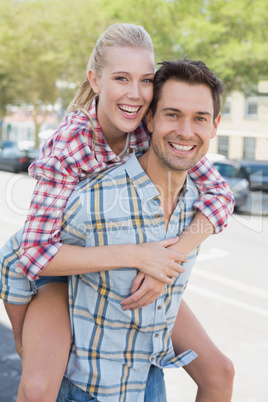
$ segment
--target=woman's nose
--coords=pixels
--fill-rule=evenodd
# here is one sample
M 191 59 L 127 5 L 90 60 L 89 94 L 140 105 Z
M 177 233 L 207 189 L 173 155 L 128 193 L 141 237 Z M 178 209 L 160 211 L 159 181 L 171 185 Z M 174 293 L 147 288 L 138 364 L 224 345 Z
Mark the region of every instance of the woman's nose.
M 138 83 L 131 83 L 128 89 L 128 93 L 127 96 L 132 99 L 138 99 L 140 96 L 140 88 Z

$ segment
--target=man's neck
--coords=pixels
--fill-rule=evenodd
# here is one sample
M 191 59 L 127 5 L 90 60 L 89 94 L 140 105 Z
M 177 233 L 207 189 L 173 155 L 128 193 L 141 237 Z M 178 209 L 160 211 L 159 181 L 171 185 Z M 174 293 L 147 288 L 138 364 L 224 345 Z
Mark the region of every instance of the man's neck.
M 159 192 L 161 200 L 161 205 L 163 209 L 165 221 L 168 223 L 172 214 L 175 209 L 177 205 L 182 191 L 185 183 L 186 177 L 187 172 L 183 171 L 177 171 L 170 169 L 164 165 L 162 166 L 158 163 L 156 159 L 150 157 L 150 153 L 147 152 L 139 158 L 139 162 L 146 173 Z

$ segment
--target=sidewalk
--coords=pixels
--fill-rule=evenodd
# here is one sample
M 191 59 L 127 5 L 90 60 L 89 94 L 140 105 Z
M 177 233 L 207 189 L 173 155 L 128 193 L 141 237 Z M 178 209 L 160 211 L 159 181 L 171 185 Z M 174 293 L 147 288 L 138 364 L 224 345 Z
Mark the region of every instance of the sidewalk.
M 1 369 L 0 373 L 0 402 L 15 402 L 20 378 L 21 374 L 21 360 L 17 354 L 15 348 L 14 343 L 13 336 L 10 324 L 5 312 L 2 300 L 0 300 L 0 365 Z

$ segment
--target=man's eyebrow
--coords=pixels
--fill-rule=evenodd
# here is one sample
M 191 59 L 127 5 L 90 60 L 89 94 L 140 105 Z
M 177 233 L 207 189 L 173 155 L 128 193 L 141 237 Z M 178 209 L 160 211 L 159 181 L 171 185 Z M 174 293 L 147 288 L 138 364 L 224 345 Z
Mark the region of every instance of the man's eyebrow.
M 206 111 L 200 111 L 196 112 L 197 114 L 202 115 L 207 115 L 211 116 L 211 113 Z
M 167 108 L 163 108 L 162 111 L 170 111 L 179 113 L 183 113 L 182 112 L 180 109 L 169 107 L 165 107 Z
M 180 109 L 169 107 L 165 107 L 167 108 L 163 108 L 162 111 L 166 112 L 167 111 L 179 113 L 183 113 Z M 198 111 L 194 113 L 197 113 L 195 114 L 202 115 L 207 115 L 211 116 L 212 114 L 210 112 L 206 111 Z

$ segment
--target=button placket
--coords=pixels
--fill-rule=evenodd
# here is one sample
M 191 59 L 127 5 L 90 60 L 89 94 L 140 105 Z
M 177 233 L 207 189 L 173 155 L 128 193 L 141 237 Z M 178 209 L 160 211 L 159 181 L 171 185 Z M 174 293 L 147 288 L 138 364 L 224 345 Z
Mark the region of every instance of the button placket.
M 156 328 L 162 324 L 160 323 L 164 323 L 166 318 L 165 317 L 165 312 L 163 306 L 163 297 L 160 297 L 160 300 L 157 300 L 155 312 L 156 316 L 156 323 L 157 327 Z M 156 355 L 162 350 L 162 338 L 161 334 L 163 330 L 163 329 L 160 328 L 154 332 L 153 337 L 153 354 Z

